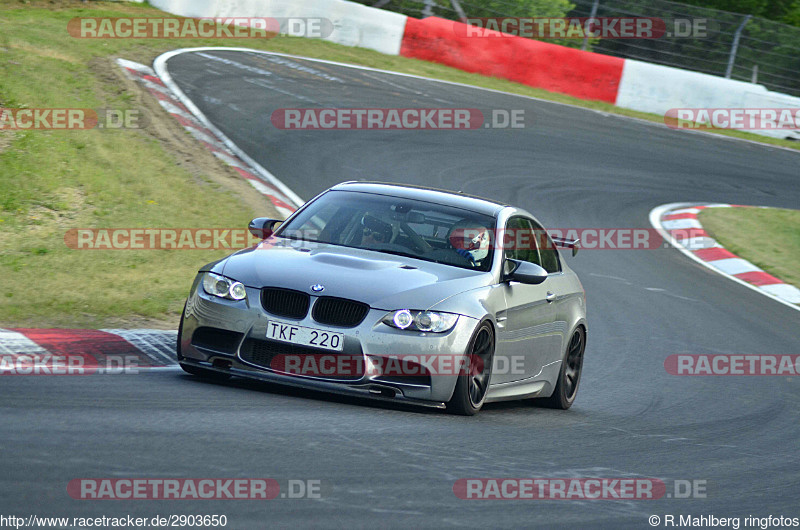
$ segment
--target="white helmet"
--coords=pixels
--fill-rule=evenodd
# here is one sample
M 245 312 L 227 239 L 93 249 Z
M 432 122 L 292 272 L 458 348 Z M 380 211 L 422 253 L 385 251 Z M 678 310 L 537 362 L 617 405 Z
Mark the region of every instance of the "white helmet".
M 462 220 L 453 225 L 448 234 L 448 239 L 450 243 L 456 251 L 474 263 L 478 262 L 487 257 L 492 243 L 491 238 L 491 232 L 487 227 L 477 224 L 473 221 L 466 220 Z

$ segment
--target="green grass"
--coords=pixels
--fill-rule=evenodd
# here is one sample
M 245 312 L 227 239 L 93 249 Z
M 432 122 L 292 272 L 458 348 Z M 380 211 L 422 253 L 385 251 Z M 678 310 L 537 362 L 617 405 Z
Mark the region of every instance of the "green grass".
M 175 153 L 151 131 L 84 131 L 0 131 L 0 274 L 4 279 L 0 305 L 0 326 L 103 326 L 160 323 L 174 327 L 196 266 L 224 255 L 226 251 L 80 251 L 67 249 L 62 237 L 69 228 L 106 227 L 242 227 L 256 212 L 240 189 L 181 164 L 186 153 Z M 148 6 L 105 2 L 22 0 L 0 0 L 0 107 L 136 108 L 138 97 L 107 72 L 112 66 L 108 57 L 122 57 L 148 64 L 159 54 L 177 47 L 225 45 L 249 47 L 369 66 L 500 90 L 660 122 L 660 116 L 619 109 L 606 103 L 584 101 L 500 79 L 471 74 L 446 66 L 308 39 L 282 37 L 266 40 L 92 40 L 71 38 L 66 30 L 69 19 L 82 16 L 158 16 L 164 14 Z M 798 144 L 731 131 L 723 133 L 796 148 Z
M 704 228 L 723 246 L 735 254 L 753 263 L 764 270 L 788 283 L 800 287 L 800 210 L 761 208 L 710 208 L 701 211 L 699 219 Z
M 68 249 L 63 238 L 69 228 L 106 227 L 203 227 L 244 228 L 256 212 L 237 190 L 203 173 L 192 173 L 147 130 L 94 130 L 3 132 L 0 138 L 0 274 L 3 278 L 3 291 L 0 297 L 0 326 L 97 326 L 154 324 L 177 326 L 177 317 L 197 267 L 224 255 L 227 251 L 135 251 L 123 250 L 85 251 Z M 0 12 L 0 107 L 31 107 L 133 108 L 136 98 L 103 70 L 116 67 L 107 62 L 98 65 L 95 61 L 106 56 L 156 55 L 172 43 L 107 42 L 74 40 L 65 33 L 67 20 L 75 16 L 116 14 L 143 10 L 115 4 L 103 7 L 47 10 L 35 8 L 13 9 L 17 4 L 4 3 Z

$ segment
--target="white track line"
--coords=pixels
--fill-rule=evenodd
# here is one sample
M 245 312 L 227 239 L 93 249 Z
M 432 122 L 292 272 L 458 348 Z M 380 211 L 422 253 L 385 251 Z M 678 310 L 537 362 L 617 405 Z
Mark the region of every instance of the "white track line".
M 251 166 L 256 173 L 274 186 L 298 208 L 305 202 L 284 183 L 253 159 L 213 124 L 185 93 L 176 84 L 169 73 L 166 64 L 169 59 L 179 54 L 204 50 L 215 50 L 220 48 L 189 48 L 168 52 L 156 58 L 153 66 L 157 75 L 164 83 L 201 123 L 214 133 L 228 148 L 242 160 Z

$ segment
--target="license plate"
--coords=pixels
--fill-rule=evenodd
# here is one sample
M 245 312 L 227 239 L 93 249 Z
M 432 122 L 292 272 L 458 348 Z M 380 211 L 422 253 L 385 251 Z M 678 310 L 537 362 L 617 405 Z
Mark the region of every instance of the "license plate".
M 266 336 L 270 339 L 305 346 L 337 351 L 342 351 L 344 340 L 344 334 L 288 324 L 272 321 L 268 323 Z

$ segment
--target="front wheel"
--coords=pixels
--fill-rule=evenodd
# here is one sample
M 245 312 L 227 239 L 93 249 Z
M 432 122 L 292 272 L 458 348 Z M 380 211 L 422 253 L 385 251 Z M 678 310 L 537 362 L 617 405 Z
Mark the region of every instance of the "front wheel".
M 586 342 L 586 333 L 582 327 L 578 327 L 573 334 L 568 345 L 566 355 L 560 371 L 556 387 L 552 395 L 547 398 L 535 399 L 536 403 L 545 407 L 565 410 L 571 407 L 576 397 L 582 371 L 582 366 Z
M 490 323 L 484 321 L 475 333 L 467 350 L 468 373 L 459 375 L 452 398 L 447 404 L 448 411 L 455 414 L 469 416 L 476 414 L 481 408 L 485 400 L 490 381 L 495 343 L 494 331 Z

